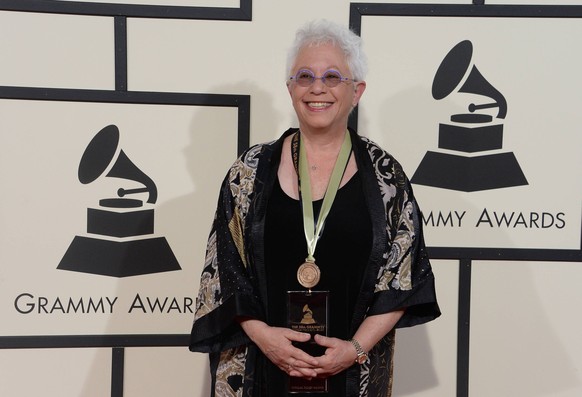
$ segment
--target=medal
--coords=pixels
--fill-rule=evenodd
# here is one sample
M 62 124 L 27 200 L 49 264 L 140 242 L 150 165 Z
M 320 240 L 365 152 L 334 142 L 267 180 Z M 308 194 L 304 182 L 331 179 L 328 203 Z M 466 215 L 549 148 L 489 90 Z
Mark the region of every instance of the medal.
M 315 263 L 314 255 L 317 242 L 323 230 L 323 226 L 326 218 L 329 213 L 337 192 L 344 172 L 347 166 L 351 152 L 351 140 L 349 132 L 346 131 L 343 142 L 330 178 L 317 219 L 314 218 L 313 204 L 311 190 L 311 185 L 306 152 L 304 146 L 300 144 L 298 133 L 292 143 L 292 156 L 295 167 L 298 173 L 304 229 L 307 245 L 308 255 L 305 262 L 298 268 L 297 275 L 297 279 L 300 285 L 310 290 L 318 284 L 321 276 L 319 267 Z
M 298 268 L 297 275 L 298 282 L 304 287 L 310 289 L 318 284 L 320 280 L 320 270 L 318 266 L 313 262 L 307 261 Z

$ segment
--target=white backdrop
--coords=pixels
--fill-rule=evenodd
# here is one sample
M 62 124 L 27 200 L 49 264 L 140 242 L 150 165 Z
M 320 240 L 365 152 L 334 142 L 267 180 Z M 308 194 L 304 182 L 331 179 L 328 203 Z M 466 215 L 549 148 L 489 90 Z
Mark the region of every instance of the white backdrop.
M 9 346 L 11 338 L 68 335 L 172 335 L 189 333 L 192 317 L 183 302 L 195 297 L 220 181 L 237 154 L 237 108 L 66 100 L 54 101 L 4 98 L 0 100 L 0 182 L 3 186 L 0 206 L 0 342 Z M 462 103 L 434 101 L 430 91 L 435 71 L 449 50 L 461 40 L 472 40 L 474 65 L 508 100 L 502 151 L 515 153 L 529 185 L 467 193 L 419 185 L 413 186 L 426 216 L 466 211 L 461 224 L 425 225 L 427 245 L 434 247 L 580 249 L 582 178 L 581 137 L 577 115 L 580 104 L 582 54 L 577 49 L 582 27 L 580 19 L 556 20 L 363 16 L 362 33 L 370 61 L 368 85 L 359 110 L 359 132 L 374 139 L 401 161 L 410 178 L 427 150 L 437 150 L 438 126 Z M 127 18 L 127 91 L 250 95 L 250 143 L 271 140 L 296 123 L 285 85 L 285 55 L 297 27 L 309 19 L 325 17 L 348 25 L 350 2 L 337 0 L 281 2 L 254 0 L 251 21 Z M 582 394 L 582 346 L 575 304 L 581 301 L 581 263 L 476 260 L 472 262 L 469 394 L 473 397 L 507 396 L 572 397 Z M 78 181 L 77 171 L 82 154 L 96 133 L 110 123 L 120 128 L 120 149 L 156 183 L 159 196 L 155 205 L 155 236 L 165 236 L 182 270 L 119 278 L 56 269 L 74 236 L 87 234 L 86 211 L 121 186 L 116 178 L 102 178 L 85 186 Z M 0 11 L 0 86 L 109 91 L 116 90 L 113 17 Z M 442 317 L 433 323 L 397 332 L 395 396 L 454 396 L 457 392 L 457 328 L 459 301 L 459 261 L 433 260 Z M 112 395 L 112 348 L 53 348 L 0 349 L 0 396 L 106 397 Z M 129 347 L 125 349 L 123 396 L 208 396 L 207 356 L 179 347 Z M 476 226 L 484 211 L 500 214 L 563 213 L 564 227 Z M 67 302 L 91 299 L 103 299 L 103 310 L 88 312 L 66 310 Z M 147 308 L 148 299 L 168 302 L 167 310 L 130 310 L 138 294 Z M 175 1 L 171 5 L 237 7 L 238 1 Z M 486 4 L 541 4 L 545 1 L 498 1 Z M 155 4 L 159 1 L 108 1 L 112 3 Z M 467 1 L 432 1 L 443 4 L 471 4 Z M 582 5 L 582 1 L 563 1 L 559 3 Z

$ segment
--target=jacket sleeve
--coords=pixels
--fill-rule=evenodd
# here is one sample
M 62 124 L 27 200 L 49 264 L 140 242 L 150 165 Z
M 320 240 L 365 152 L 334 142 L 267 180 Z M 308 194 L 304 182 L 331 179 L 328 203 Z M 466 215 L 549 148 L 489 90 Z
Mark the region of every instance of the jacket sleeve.
M 377 277 L 373 302 L 368 311 L 368 315 L 384 313 L 405 308 L 407 310 L 395 327 L 407 327 L 431 321 L 440 315 L 440 310 L 437 303 L 434 276 L 426 250 L 423 235 L 421 213 L 413 194 L 412 187 L 398 163 L 394 161 L 393 170 L 395 188 L 395 195 L 386 201 L 387 234 L 389 243 L 384 256 L 384 262 L 380 268 Z
M 253 171 L 245 162 L 246 152 L 231 168 L 221 187 L 216 213 L 207 245 L 205 261 L 196 302 L 194 321 L 190 339 L 190 350 L 201 352 L 216 352 L 245 344 L 250 341 L 238 324 L 237 317 L 262 318 L 261 305 L 247 268 L 248 262 L 244 249 L 244 222 L 248 204 L 252 197 Z

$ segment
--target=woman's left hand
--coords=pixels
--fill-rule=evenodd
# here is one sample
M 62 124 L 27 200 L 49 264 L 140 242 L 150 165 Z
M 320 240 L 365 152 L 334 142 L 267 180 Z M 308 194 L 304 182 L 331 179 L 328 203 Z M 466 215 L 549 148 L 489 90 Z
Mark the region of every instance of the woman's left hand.
M 336 338 L 328 337 L 317 334 L 314 339 L 316 343 L 326 348 L 325 354 L 323 356 L 317 357 L 319 365 L 315 370 L 318 374 L 318 378 L 326 378 L 332 376 L 345 370 L 354 364 L 357 356 L 354 346 L 348 341 Z

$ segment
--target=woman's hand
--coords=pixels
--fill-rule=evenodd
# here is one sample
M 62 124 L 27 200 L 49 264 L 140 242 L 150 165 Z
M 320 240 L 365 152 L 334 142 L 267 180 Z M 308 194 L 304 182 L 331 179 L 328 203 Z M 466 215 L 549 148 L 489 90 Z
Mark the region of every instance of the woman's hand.
M 354 365 L 357 357 L 357 352 L 351 342 L 336 338 L 327 337 L 320 335 L 315 335 L 315 342 L 320 345 L 326 348 L 325 354 L 317 358 L 320 365 L 315 369 L 319 377 L 323 378 L 334 375 Z M 369 352 L 377 342 L 389 332 L 395 325 L 404 313 L 405 309 L 400 309 L 392 312 L 376 315 L 368 316 L 362 323 L 353 337 L 358 340 L 363 350 Z
M 328 337 L 317 334 L 315 337 L 315 342 L 320 345 L 326 348 L 325 355 L 318 357 L 319 365 L 315 370 L 317 373 L 319 378 L 326 378 L 342 372 L 354 364 L 357 356 L 354 346 L 348 341 L 336 338 Z
M 253 319 L 249 319 L 240 322 L 244 331 L 266 356 L 273 363 L 283 371 L 291 376 L 311 379 L 318 375 L 314 368 L 319 367 L 319 360 L 292 345 L 292 342 L 306 342 L 311 338 L 310 334 L 298 332 L 287 328 L 276 327 L 272 327 L 261 321 Z

